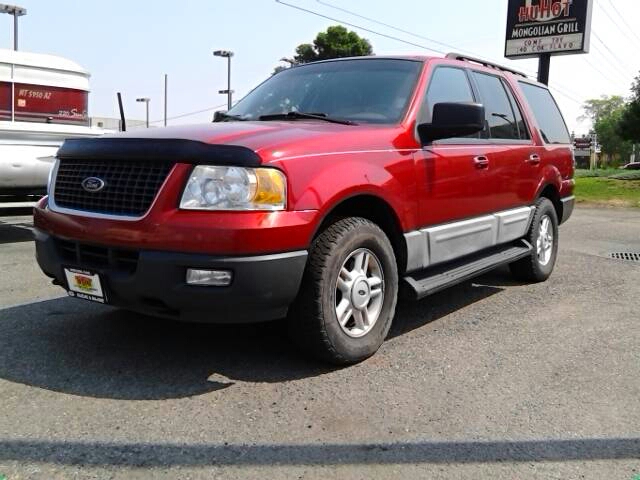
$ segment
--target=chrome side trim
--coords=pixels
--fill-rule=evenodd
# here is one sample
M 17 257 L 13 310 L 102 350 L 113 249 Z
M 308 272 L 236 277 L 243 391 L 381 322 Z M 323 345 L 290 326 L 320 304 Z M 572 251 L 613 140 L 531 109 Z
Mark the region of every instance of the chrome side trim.
M 497 213 L 496 216 L 499 222 L 496 244 L 502 244 L 523 237 L 527 232 L 534 209 L 534 207 L 525 207 L 521 208 Z
M 428 244 L 425 240 L 424 235 L 421 231 L 412 231 L 404 235 L 407 247 L 407 271 L 411 271 L 420 269 L 429 264 L 429 259 Z
M 494 214 L 473 219 L 421 230 L 426 236 L 431 254 L 429 265 L 433 265 L 460 257 L 494 245 L 497 237 L 498 219 Z
M 524 237 L 529 227 L 535 207 L 527 206 L 495 213 L 461 221 L 454 222 L 409 232 L 404 235 L 407 247 L 407 272 L 423 269 L 433 265 L 451 260 L 497 245 L 506 243 Z
M 50 178 L 48 205 L 49 209 L 54 212 L 84 217 L 123 221 L 140 221 L 147 217 L 154 207 L 165 186 L 177 165 L 172 167 L 164 181 L 158 190 L 156 196 L 147 211 L 142 216 L 138 217 L 105 214 L 80 210 L 71 209 L 58 206 L 55 202 L 55 185 L 60 161 L 57 159 L 51 172 L 51 180 Z

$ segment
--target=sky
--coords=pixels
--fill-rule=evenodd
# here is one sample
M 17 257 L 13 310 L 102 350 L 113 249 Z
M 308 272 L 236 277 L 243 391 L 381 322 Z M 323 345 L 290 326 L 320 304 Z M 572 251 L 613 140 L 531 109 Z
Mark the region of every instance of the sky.
M 150 118 L 157 125 L 162 125 L 164 73 L 169 77 L 168 125 L 210 121 L 215 109 L 226 109 L 226 97 L 217 91 L 226 88 L 226 60 L 212 55 L 215 49 L 232 49 L 232 86 L 237 100 L 271 74 L 283 56 L 292 56 L 298 44 L 311 42 L 318 32 L 341 22 L 370 41 L 376 54 L 422 54 L 442 56 L 440 52 L 459 51 L 495 61 L 536 76 L 537 60 L 508 60 L 503 57 L 506 22 L 507 0 L 393 0 L 281 0 L 288 3 L 334 19 L 329 19 L 295 9 L 273 0 L 184 0 L 180 1 L 151 0 L 9 0 L 27 8 L 28 14 L 19 20 L 19 48 L 26 51 L 59 55 L 75 61 L 91 72 L 90 116 L 118 117 L 116 91 L 123 93 L 127 118 L 144 119 L 144 104 L 134 102 L 136 97 L 151 97 Z M 637 21 L 640 16 L 640 2 L 636 0 L 594 0 L 591 46 L 590 54 L 552 57 L 549 83 L 571 130 L 581 134 L 589 130 L 589 122 L 578 121 L 584 100 L 605 95 L 628 96 L 631 83 L 640 70 L 640 28 Z M 12 16 L 0 14 L 0 48 L 12 48 Z M 334 7 L 348 10 L 386 25 L 352 15 Z M 434 41 L 457 47 L 451 49 Z M 628 27 L 635 23 L 635 32 Z

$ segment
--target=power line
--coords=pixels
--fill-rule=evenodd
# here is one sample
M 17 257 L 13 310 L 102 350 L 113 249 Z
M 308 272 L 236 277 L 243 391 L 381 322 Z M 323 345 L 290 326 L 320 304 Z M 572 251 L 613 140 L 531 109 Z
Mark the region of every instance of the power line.
M 315 0 L 320 4 L 371 22 L 394 30 L 444 46 L 448 48 L 475 56 L 479 56 L 478 54 L 465 49 L 461 49 L 454 45 L 432 39 L 378 20 L 360 14 L 356 12 L 339 7 L 322 0 Z M 551 88 L 561 95 L 578 104 L 584 103 L 569 94 L 563 89 L 555 86 Z M 359 26 L 342 21 L 338 19 L 334 19 L 312 11 L 294 6 L 292 7 L 326 18 L 358 28 L 365 29 Z M 403 39 L 382 34 L 382 35 L 395 40 L 415 46 L 414 42 L 409 42 Z M 537 77 L 537 73 L 530 70 L 523 69 L 523 71 Z M 440 51 L 419 45 L 422 48 L 426 48 L 429 50 L 444 54 L 446 53 Z M 279 3 L 284 3 L 279 0 L 275 0 Z M 370 30 L 369 31 L 373 33 L 379 33 Z
M 592 45 L 592 54 L 595 55 L 597 54 L 601 60 L 600 59 L 600 63 L 604 66 L 612 70 L 612 73 L 622 78 L 633 77 L 633 74 L 625 71 L 614 62 L 607 53 L 594 43 Z
M 185 113 L 170 117 L 167 118 L 167 120 L 172 120 L 186 117 L 201 113 L 210 111 L 227 106 L 227 103 L 215 106 L 200 110 Z M 164 118 L 163 119 L 155 120 L 148 123 L 152 124 L 164 122 Z
M 603 41 L 595 31 L 596 30 L 592 30 L 592 34 L 605 49 L 610 53 L 613 58 L 615 58 L 620 65 L 626 67 L 626 63 L 622 61 L 614 51 L 609 48 L 607 44 Z M 622 69 L 618 70 L 625 75 L 629 75 L 629 73 L 624 73 Z M 611 61 L 612 65 L 614 64 Z
M 356 28 L 377 35 L 424 49 L 441 54 L 446 55 L 446 52 L 405 40 L 386 34 L 376 31 L 351 23 L 341 20 L 295 5 L 287 3 L 281 0 L 274 0 L 278 3 L 313 15 Z
M 328 7 L 368 21 L 391 29 L 403 33 L 410 35 L 414 37 L 429 41 L 433 43 L 465 53 L 465 50 L 464 50 L 452 45 L 421 35 L 403 29 L 377 20 L 357 13 L 331 4 L 321 0 L 316 0 L 318 3 Z M 467 54 L 476 55 L 472 52 L 466 51 Z
M 549 89 L 558 93 L 561 95 L 577 104 L 581 105 L 585 102 L 582 100 L 576 98 L 562 90 L 561 91 L 558 87 L 552 86 L 548 86 Z
M 615 79 L 607 75 L 595 65 L 587 58 L 583 56 L 583 60 L 602 76 L 605 79 L 610 82 L 614 84 L 622 80 L 620 79 Z
M 585 58 L 582 59 L 597 72 L 606 80 L 612 83 L 615 83 L 615 80 L 611 77 L 606 74 L 592 63 L 589 59 L 585 57 Z
M 451 49 L 456 52 L 465 53 L 469 55 L 479 57 L 479 54 L 459 47 L 454 45 L 439 41 L 395 26 L 360 14 L 356 12 L 342 8 L 322 0 L 315 0 L 320 4 L 328 7 L 371 22 L 411 36 L 432 42 Z M 530 70 L 519 69 L 526 73 L 537 76 L 537 73 Z M 486 60 L 492 60 L 490 57 Z
M 294 9 L 308 13 L 313 15 L 346 25 L 393 40 L 441 54 L 446 55 L 446 52 L 429 47 L 390 35 L 386 34 L 352 23 L 322 14 L 318 12 L 295 5 L 290 4 L 281 0 L 275 0 L 276 2 Z M 582 105 L 583 101 L 576 98 L 557 86 L 550 86 L 549 88 L 566 98 L 577 104 Z M 425 39 L 427 37 L 421 37 L 415 34 L 411 34 Z M 456 47 L 451 46 L 456 50 L 461 50 Z M 338 8 L 325 3 L 325 4 L 334 8 Z M 473 55 L 478 55 L 471 52 L 469 52 Z M 346 9 L 341 9 L 346 13 Z M 391 28 L 395 28 L 397 27 L 389 26 Z M 529 73 L 534 74 L 533 72 L 529 71 Z M 443 44 L 441 41 L 437 43 Z M 369 20 L 376 22 L 375 20 Z
M 623 23 L 636 39 L 640 42 L 640 35 L 639 37 L 630 25 L 629 25 L 624 17 L 614 5 L 612 1 L 611 0 L 607 0 L 608 2 L 611 6 L 614 11 L 621 20 Z M 601 7 L 601 8 L 605 13 L 612 21 L 616 26 L 618 24 L 613 20 L 609 14 L 605 9 Z

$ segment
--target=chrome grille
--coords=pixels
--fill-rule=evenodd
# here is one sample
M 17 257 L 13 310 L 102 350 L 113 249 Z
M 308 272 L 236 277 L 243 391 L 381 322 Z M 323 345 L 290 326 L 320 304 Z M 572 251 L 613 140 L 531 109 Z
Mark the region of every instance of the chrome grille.
M 54 185 L 53 199 L 58 207 L 110 215 L 139 217 L 145 214 L 150 207 L 174 164 L 166 162 L 150 160 L 139 161 L 117 160 L 92 160 L 60 159 Z M 82 181 L 90 177 L 96 177 L 104 181 L 104 186 L 100 191 L 90 192 L 83 188 Z

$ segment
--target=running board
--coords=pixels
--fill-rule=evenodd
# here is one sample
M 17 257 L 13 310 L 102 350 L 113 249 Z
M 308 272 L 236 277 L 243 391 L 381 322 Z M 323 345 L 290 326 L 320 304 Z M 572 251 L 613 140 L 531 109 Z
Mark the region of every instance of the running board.
M 510 263 L 525 257 L 531 253 L 533 247 L 524 239 L 513 243 L 496 247 L 427 269 L 412 273 L 404 277 L 405 282 L 409 285 L 415 294 L 417 300 L 459 283 L 487 272 L 501 265 Z

